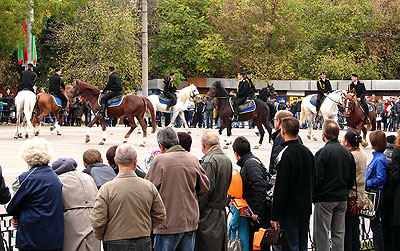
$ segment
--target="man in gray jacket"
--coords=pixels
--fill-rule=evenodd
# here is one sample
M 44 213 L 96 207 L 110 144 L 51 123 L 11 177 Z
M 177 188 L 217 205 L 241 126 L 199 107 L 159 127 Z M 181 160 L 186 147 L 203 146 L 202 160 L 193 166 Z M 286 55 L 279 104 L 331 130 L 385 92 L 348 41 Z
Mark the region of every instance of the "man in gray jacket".
M 218 135 L 210 131 L 206 131 L 203 135 L 201 142 L 202 151 L 205 155 L 201 158 L 201 165 L 205 171 L 210 182 L 210 189 L 207 194 L 199 198 L 200 219 L 198 228 L 196 232 L 196 237 L 195 250 L 219 251 L 226 250 L 226 238 L 227 230 L 225 204 L 227 196 L 227 192 L 230 185 L 232 174 L 232 164 L 228 156 L 220 148 Z
M 90 175 L 94 180 L 98 189 L 104 184 L 109 181 L 113 180 L 116 176 L 116 175 L 113 169 L 109 166 L 103 163 L 103 160 L 99 151 L 95 149 L 89 149 L 83 153 L 83 161 L 85 168 L 83 172 Z
M 207 129 L 212 129 L 213 127 L 213 116 L 214 108 L 216 107 L 216 103 L 215 100 L 209 97 L 207 97 L 205 101 L 205 109 L 206 123 Z

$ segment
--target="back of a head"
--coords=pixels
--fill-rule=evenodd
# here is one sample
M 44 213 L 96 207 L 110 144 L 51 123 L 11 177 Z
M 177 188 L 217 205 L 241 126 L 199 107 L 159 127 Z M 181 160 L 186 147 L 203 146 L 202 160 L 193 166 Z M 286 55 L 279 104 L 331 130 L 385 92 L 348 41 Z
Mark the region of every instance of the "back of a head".
M 36 166 L 41 166 L 49 164 L 50 161 L 54 153 L 53 149 L 47 140 L 43 138 L 35 137 L 34 139 L 28 140 L 24 142 L 20 149 L 20 155 L 23 160 L 31 167 Z
M 89 149 L 85 151 L 83 155 L 83 162 L 87 165 L 92 165 L 97 163 L 101 163 L 102 161 L 101 154 L 98 150 L 94 149 Z
M 285 110 L 282 110 L 278 111 L 275 115 L 275 119 L 278 120 L 282 120 L 283 118 L 292 117 L 293 117 L 293 114 L 289 111 Z
M 174 146 L 179 144 L 179 141 L 178 136 L 174 129 L 171 127 L 165 127 L 167 128 L 160 129 L 157 134 L 157 140 L 158 144 L 161 144 L 164 148 L 168 149 Z
M 250 152 L 251 150 L 250 144 L 248 140 L 244 137 L 242 136 L 240 136 L 236 138 L 232 145 L 233 151 L 237 153 L 240 157 L 244 156 L 245 154 Z
M 369 138 L 372 147 L 375 151 L 383 153 L 386 149 L 387 145 L 386 136 L 384 132 L 380 130 L 377 130 L 370 133 Z
M 281 120 L 281 126 L 282 130 L 284 130 L 286 134 L 287 135 L 291 137 L 297 137 L 297 136 L 299 132 L 299 121 L 295 118 L 291 116 L 290 117 L 286 117 Z
M 137 158 L 137 152 L 136 148 L 133 145 L 129 144 L 123 144 L 119 146 L 116 148 L 115 159 L 118 165 L 121 166 L 121 165 L 128 166 L 134 164 L 134 163 Z
M 346 132 L 344 139 L 348 141 L 351 147 L 358 148 L 361 142 L 362 142 L 362 138 L 358 131 L 352 128 L 349 128 Z
M 339 135 L 340 129 L 336 121 L 329 119 L 324 122 L 322 130 L 323 134 L 328 141 L 333 140 L 337 140 Z
M 219 136 L 215 133 L 211 131 L 205 131 L 203 135 L 201 141 L 205 143 L 207 146 L 211 147 L 215 145 L 219 145 Z
M 114 158 L 116 153 L 116 148 L 117 150 L 118 145 L 113 145 L 115 146 L 112 146 L 108 149 L 106 153 L 106 157 L 108 162 L 111 166 L 116 165 Z
M 192 138 L 189 133 L 183 132 L 179 132 L 177 133 L 179 141 L 179 145 L 181 145 L 186 151 L 190 152 L 191 147 L 192 143 Z

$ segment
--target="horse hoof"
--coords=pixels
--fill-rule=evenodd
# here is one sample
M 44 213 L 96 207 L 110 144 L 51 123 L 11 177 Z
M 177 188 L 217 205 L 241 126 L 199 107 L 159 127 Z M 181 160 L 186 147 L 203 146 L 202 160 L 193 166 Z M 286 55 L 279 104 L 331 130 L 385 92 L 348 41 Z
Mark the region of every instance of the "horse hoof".
M 125 140 L 124 139 L 123 144 L 126 144 L 127 142 L 127 140 Z
M 259 145 L 255 145 L 254 148 L 255 149 L 259 149 Z
M 191 131 L 186 132 L 189 134 L 191 134 Z
M 145 144 L 142 143 L 138 146 L 142 147 L 145 147 Z
M 35 134 L 35 136 L 39 136 L 39 131 L 36 131 L 38 132 L 35 132 L 34 136 Z
M 224 149 L 228 149 L 228 145 L 224 145 L 223 148 Z
M 315 137 L 313 137 L 313 141 L 317 141 L 317 138 Z
M 256 136 L 260 136 L 259 132 L 257 132 L 259 131 L 255 132 Z
M 57 136 L 61 136 L 61 133 L 59 132 L 57 132 Z
M 50 127 L 50 131 L 52 131 L 56 128 L 53 126 L 52 126 Z
M 18 139 L 19 138 L 16 134 L 14 137 L 14 139 Z
M 28 139 L 29 137 L 29 135 L 27 134 L 25 134 L 25 139 Z
M 142 134 L 142 132 L 140 131 L 138 131 L 137 134 Z
M 307 135 L 307 139 L 311 139 L 311 136 Z
M 110 131 L 110 135 L 113 135 L 112 131 L 111 133 Z
M 85 140 L 85 144 L 86 143 L 90 142 L 90 140 L 89 136 L 86 136 Z
M 104 142 L 102 141 L 98 144 L 100 145 L 104 145 Z

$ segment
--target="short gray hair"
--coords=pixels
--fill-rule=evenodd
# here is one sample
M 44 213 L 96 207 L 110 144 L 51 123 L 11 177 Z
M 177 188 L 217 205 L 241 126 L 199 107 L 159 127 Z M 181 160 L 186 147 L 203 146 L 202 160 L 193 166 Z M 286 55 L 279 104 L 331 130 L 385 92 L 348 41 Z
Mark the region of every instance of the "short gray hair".
M 135 159 L 137 159 L 137 152 L 136 147 L 130 144 L 123 144 L 119 146 L 118 146 L 116 150 L 115 157 L 117 164 L 120 164 L 125 165 L 134 163 Z
M 41 166 L 49 164 L 52 157 L 54 153 L 53 149 L 50 145 L 48 141 L 46 139 L 42 138 L 35 137 L 34 139 L 25 141 L 20 149 L 20 155 L 23 160 L 31 167 L 36 166 Z
M 158 131 L 157 136 L 157 140 L 158 144 L 161 144 L 164 148 L 168 149 L 171 148 L 171 147 L 179 144 L 179 141 L 178 136 L 174 129 L 170 127 L 166 127 Z
M 219 144 L 219 136 L 215 133 L 211 131 L 205 131 L 203 135 L 201 140 L 208 146 L 220 145 Z

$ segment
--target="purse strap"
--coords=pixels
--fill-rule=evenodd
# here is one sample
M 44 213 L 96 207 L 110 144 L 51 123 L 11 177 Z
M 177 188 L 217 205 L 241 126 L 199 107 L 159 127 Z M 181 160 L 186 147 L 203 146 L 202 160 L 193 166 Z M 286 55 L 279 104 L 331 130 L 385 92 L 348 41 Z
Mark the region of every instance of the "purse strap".
M 355 181 L 356 195 L 356 201 L 358 204 L 358 196 L 357 181 L 357 165 L 356 167 L 356 173 L 354 181 Z M 348 151 L 352 152 L 354 151 L 358 151 L 361 149 L 359 148 L 352 148 Z

